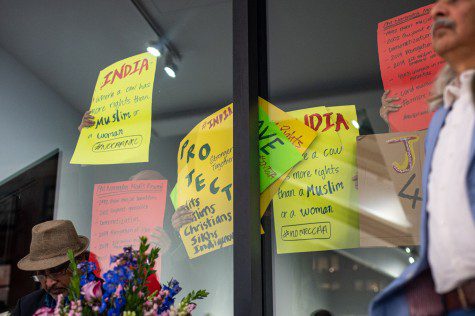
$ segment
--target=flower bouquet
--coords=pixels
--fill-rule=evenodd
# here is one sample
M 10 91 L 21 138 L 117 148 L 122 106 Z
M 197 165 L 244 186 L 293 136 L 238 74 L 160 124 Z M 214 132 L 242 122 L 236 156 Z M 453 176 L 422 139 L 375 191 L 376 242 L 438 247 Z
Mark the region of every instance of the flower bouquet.
M 153 268 L 159 252 L 159 248 L 152 248 L 148 253 L 149 245 L 146 237 L 141 237 L 139 250 L 134 250 L 130 247 L 125 247 L 123 252 L 116 256 L 111 256 L 112 269 L 103 274 L 103 280 L 98 279 L 94 274 L 96 267 L 94 263 L 88 262 L 76 263 L 72 251 L 68 252 L 72 276 L 67 297 L 58 297 L 56 308 L 48 308 L 44 307 L 36 311 L 35 316 L 67 316 L 86 315 L 129 316 L 135 315 L 158 316 L 189 316 L 196 306 L 195 301 L 206 297 L 209 293 L 204 290 L 193 291 L 183 298 L 179 304 L 175 306 L 175 297 L 181 290 L 178 281 L 173 279 L 166 284 L 161 284 L 161 288 L 150 294 L 147 285 L 147 278 L 156 272 Z

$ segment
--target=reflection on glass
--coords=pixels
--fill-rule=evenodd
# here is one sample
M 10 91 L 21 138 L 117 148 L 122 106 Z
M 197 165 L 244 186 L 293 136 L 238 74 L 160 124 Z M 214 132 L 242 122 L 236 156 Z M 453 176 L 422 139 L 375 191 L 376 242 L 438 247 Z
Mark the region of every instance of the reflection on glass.
M 304 161 L 292 168 L 274 199 L 271 216 L 273 220 L 274 310 L 276 315 L 314 315 L 323 310 L 334 315 L 367 315 L 369 302 L 408 266 L 418 259 L 419 229 L 421 201 L 421 173 L 424 156 L 424 132 L 413 132 L 402 134 L 388 134 L 388 113 L 396 111 L 398 102 L 390 92 L 384 93 L 383 83 L 395 78 L 383 75 L 382 81 L 378 48 L 378 23 L 427 5 L 429 1 L 419 1 L 408 4 L 367 1 L 341 6 L 329 1 L 304 1 L 298 7 L 283 1 L 268 1 L 269 77 L 270 102 L 317 131 L 317 136 L 304 156 Z M 343 113 L 343 119 L 339 123 L 337 114 L 348 105 L 355 105 L 351 115 Z M 326 135 L 330 131 L 335 134 L 333 139 Z M 326 110 L 318 113 L 319 107 Z M 408 70 L 403 67 L 398 71 Z
M 29 274 L 23 274 L 16 267 L 16 262 L 28 252 L 31 230 L 34 224 L 54 218 L 72 220 L 79 234 L 90 237 L 98 262 L 107 262 L 107 255 L 122 251 L 121 247 L 136 242 L 135 235 L 146 235 L 154 246 L 161 247 L 158 279 L 166 284 L 172 276 L 179 280 L 184 292 L 206 288 L 210 296 L 197 304 L 196 315 L 231 315 L 233 302 L 232 243 L 232 174 L 223 174 L 224 167 L 232 169 L 232 124 L 225 135 L 219 136 L 228 148 L 212 147 L 206 162 L 221 179 L 208 178 L 204 184 L 197 168 L 193 177 L 193 187 L 205 185 L 207 192 L 219 191 L 229 205 L 212 209 L 215 202 L 208 197 L 200 199 L 201 208 L 189 202 L 196 197 L 184 193 L 187 178 L 179 179 L 178 164 L 180 144 L 195 126 L 232 101 L 232 2 L 212 1 L 206 5 L 164 2 L 147 3 L 143 8 L 158 28 L 151 28 L 132 2 L 116 3 L 113 11 L 104 3 L 77 3 L 52 10 L 37 3 L 9 3 L 3 6 L 0 15 L 0 63 L 2 68 L 0 93 L 2 97 L 0 127 L 7 150 L 0 154 L 0 218 L 0 235 L 5 236 L 0 261 L 0 303 L 0 312 L 15 305 L 19 298 L 34 290 L 36 286 Z M 186 250 L 182 232 L 193 224 L 199 224 L 205 206 L 210 206 L 210 222 L 227 222 L 227 233 L 217 238 L 213 251 L 191 259 Z M 102 156 L 100 165 L 95 161 L 80 161 L 70 164 L 79 136 L 96 147 L 88 153 L 95 159 L 106 151 L 109 157 Z M 184 237 L 195 238 L 202 248 L 206 239 L 214 230 L 208 229 Z M 146 81 L 132 83 L 128 80 L 154 68 L 155 74 Z M 57 148 L 59 153 L 47 171 L 37 169 Z M 148 63 L 127 62 L 126 58 L 144 53 Z M 122 149 L 133 150 L 142 146 L 144 151 L 128 160 Z M 175 208 L 169 195 L 177 184 L 182 185 L 176 192 L 178 204 Z M 203 142 L 215 132 L 196 135 Z M 99 73 L 116 62 L 115 68 Z M 127 126 L 118 126 L 119 122 L 130 122 Z M 163 30 L 164 34 L 156 34 L 154 30 Z M 203 153 L 196 148 L 196 157 Z M 145 112 L 142 102 L 149 105 Z M 13 288 L 10 283 L 14 278 L 16 284 Z

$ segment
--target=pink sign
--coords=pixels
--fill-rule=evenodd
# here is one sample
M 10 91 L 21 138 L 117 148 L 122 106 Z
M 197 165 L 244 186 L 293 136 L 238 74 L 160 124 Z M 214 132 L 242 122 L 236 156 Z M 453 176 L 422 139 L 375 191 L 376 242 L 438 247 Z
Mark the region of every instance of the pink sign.
M 427 101 L 432 84 L 439 71 L 444 64 L 444 60 L 436 54 L 432 47 L 431 38 L 431 30 L 432 18 L 430 14 L 432 4 L 379 23 L 377 33 L 379 57 L 382 80 L 385 90 L 392 90 L 388 97 L 400 97 L 399 101 L 394 103 L 403 106 L 396 112 L 390 113 L 388 117 L 392 132 L 405 132 L 423 130 L 428 128 L 433 113 L 429 111 Z
M 91 231 L 91 251 L 97 258 L 102 273 L 109 269 L 110 256 L 122 252 L 124 246 L 132 246 L 138 250 L 140 236 L 145 236 L 149 238 L 156 227 L 163 227 L 163 222 L 166 202 L 167 180 L 137 180 L 103 184 L 95 184 L 94 190 Z M 160 273 L 160 259 L 156 262 L 157 277 Z

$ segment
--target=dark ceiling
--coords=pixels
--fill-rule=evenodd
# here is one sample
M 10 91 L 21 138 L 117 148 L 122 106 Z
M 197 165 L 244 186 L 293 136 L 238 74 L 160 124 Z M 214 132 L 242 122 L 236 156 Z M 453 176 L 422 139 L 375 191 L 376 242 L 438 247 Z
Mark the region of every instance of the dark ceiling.
M 378 23 L 385 20 L 426 5 L 434 1 L 421 0 L 415 1 L 385 0 L 306 0 L 291 1 L 280 0 L 268 0 L 269 40 L 269 72 L 271 95 L 276 98 L 290 100 L 295 99 L 316 98 L 329 95 L 336 95 L 342 92 L 351 92 L 382 87 L 378 60 L 376 34 Z
M 369 0 L 297 0 L 268 0 L 268 18 L 269 68 L 271 95 L 279 99 L 308 98 L 336 94 L 344 90 L 379 89 L 380 79 L 376 42 L 376 23 L 429 3 L 429 1 Z M 144 51 L 146 41 L 158 39 L 153 31 L 129 0 L 0 0 L 0 45 L 15 57 L 70 104 L 82 112 L 88 109 L 99 70 L 116 61 Z M 157 69 L 154 99 L 154 118 L 204 111 L 222 106 L 232 101 L 232 2 L 221 0 L 143 0 L 144 4 L 182 55 L 177 78 L 168 78 L 161 69 Z

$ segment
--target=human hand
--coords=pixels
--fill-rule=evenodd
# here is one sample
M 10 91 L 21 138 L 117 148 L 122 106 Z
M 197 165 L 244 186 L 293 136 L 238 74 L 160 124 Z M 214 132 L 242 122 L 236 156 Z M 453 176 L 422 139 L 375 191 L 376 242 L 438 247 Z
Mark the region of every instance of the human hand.
M 90 115 L 90 111 L 86 111 L 83 116 L 81 123 L 78 127 L 79 132 L 81 132 L 82 128 L 85 127 L 89 127 L 94 125 L 94 116 Z
M 151 234 L 151 238 L 150 241 L 152 245 L 157 246 L 160 248 L 160 253 L 162 254 L 167 253 L 171 246 L 171 240 L 169 236 L 165 231 L 164 229 L 158 226 L 156 226 Z
M 388 116 L 389 113 L 398 111 L 401 106 L 402 105 L 395 104 L 392 102 L 397 101 L 401 99 L 396 97 L 392 98 L 388 98 L 388 94 L 390 93 L 390 90 L 385 90 L 381 99 L 382 105 L 380 109 L 380 115 L 383 120 L 389 125 Z
M 178 207 L 172 217 L 172 225 L 176 231 L 179 231 L 182 226 L 190 223 L 194 221 L 193 212 L 185 205 L 181 205 L 183 206 Z

